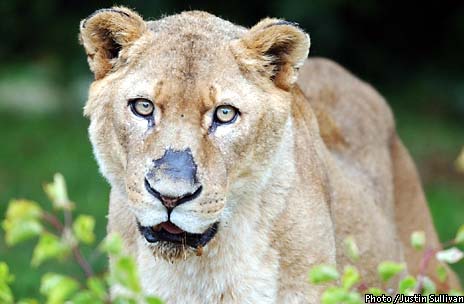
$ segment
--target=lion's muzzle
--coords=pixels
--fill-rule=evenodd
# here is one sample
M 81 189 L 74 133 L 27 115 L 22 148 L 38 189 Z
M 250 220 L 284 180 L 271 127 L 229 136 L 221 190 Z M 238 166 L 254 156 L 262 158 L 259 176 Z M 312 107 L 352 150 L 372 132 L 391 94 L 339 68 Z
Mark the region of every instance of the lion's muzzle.
M 181 204 L 195 199 L 201 194 L 202 188 L 197 178 L 197 166 L 194 160 L 190 148 L 182 151 L 167 149 L 162 157 L 153 161 L 153 168 L 150 169 L 145 179 L 145 186 L 148 192 L 161 202 L 167 208 L 169 212 L 177 206 Z
M 139 223 L 139 229 L 141 233 L 149 243 L 166 242 L 177 244 L 182 244 L 194 247 L 206 245 L 214 236 L 217 230 L 218 222 L 208 223 L 203 223 L 204 228 L 200 229 L 198 225 L 195 225 L 196 231 L 185 230 L 180 227 L 192 222 L 192 213 L 180 205 L 190 202 L 197 205 L 199 203 L 195 200 L 202 195 L 203 188 L 197 177 L 197 165 L 190 149 L 186 149 L 182 151 L 170 149 L 167 149 L 161 158 L 153 160 L 153 165 L 145 176 L 144 183 L 145 188 L 148 193 L 165 207 L 167 214 L 167 220 L 158 224 L 154 223 L 147 226 L 143 226 Z

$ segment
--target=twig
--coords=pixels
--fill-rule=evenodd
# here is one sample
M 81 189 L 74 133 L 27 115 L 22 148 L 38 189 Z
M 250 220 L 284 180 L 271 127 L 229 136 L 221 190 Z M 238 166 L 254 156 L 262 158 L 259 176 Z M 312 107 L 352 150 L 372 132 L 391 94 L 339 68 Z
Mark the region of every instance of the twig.
M 49 223 L 52 226 L 60 233 L 62 233 L 64 229 L 64 227 L 63 225 L 56 216 L 47 212 L 43 212 L 42 215 L 42 219 Z
M 69 209 L 65 208 L 63 212 L 64 214 L 64 224 L 67 228 L 71 229 L 72 223 L 72 214 Z
M 437 251 L 437 250 L 432 248 L 428 248 L 425 252 L 420 262 L 418 280 L 418 284 L 416 289 L 417 293 L 421 293 L 421 291 L 423 287 L 423 279 L 425 275 L 427 268 L 427 267 L 430 262 L 430 261 Z
M 57 217 L 51 213 L 45 212 L 42 213 L 42 219 L 48 223 L 57 230 L 59 234 L 63 234 L 65 231 L 65 229 L 71 229 L 72 218 L 72 214 L 66 209 L 64 213 L 66 225 L 63 225 Z M 80 251 L 78 245 L 73 245 L 71 249 L 74 257 L 77 262 L 84 272 L 86 277 L 90 277 L 94 275 L 94 272 L 91 266 L 84 257 Z
M 91 266 L 83 256 L 80 251 L 80 250 L 76 244 L 72 249 L 73 254 L 76 260 L 85 273 L 86 277 L 92 277 L 94 274 L 93 270 Z

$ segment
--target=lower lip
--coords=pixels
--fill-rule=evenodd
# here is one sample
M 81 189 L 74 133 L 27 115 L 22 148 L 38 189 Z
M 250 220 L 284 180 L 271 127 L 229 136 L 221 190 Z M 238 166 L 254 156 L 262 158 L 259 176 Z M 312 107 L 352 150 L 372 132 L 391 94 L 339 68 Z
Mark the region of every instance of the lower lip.
M 213 239 L 217 232 L 219 223 L 217 222 L 202 234 L 194 234 L 188 233 L 184 231 L 172 224 L 174 231 L 177 232 L 182 231 L 179 233 L 171 233 L 164 227 L 160 224 L 154 227 L 142 227 L 138 222 L 138 228 L 140 232 L 146 240 L 150 243 L 155 243 L 161 241 L 172 242 L 170 243 L 186 245 L 195 248 L 199 246 L 203 247 Z

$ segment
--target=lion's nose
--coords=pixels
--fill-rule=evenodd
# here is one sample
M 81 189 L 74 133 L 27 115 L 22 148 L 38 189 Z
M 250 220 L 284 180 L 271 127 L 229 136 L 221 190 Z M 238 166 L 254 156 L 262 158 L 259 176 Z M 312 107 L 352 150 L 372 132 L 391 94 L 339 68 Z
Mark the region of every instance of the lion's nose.
M 151 186 L 147 179 L 145 179 L 145 186 L 148 192 L 158 199 L 166 208 L 170 211 L 176 207 L 177 206 L 187 202 L 193 200 L 200 195 L 202 190 L 202 186 L 201 185 L 193 192 L 186 193 L 179 196 L 174 197 L 169 195 L 164 195 Z
M 145 178 L 145 185 L 148 191 L 160 201 L 169 210 L 181 204 L 194 199 L 200 194 L 202 189 L 197 180 L 197 168 L 190 149 L 180 151 L 167 149 L 162 157 L 153 161 L 153 166 Z

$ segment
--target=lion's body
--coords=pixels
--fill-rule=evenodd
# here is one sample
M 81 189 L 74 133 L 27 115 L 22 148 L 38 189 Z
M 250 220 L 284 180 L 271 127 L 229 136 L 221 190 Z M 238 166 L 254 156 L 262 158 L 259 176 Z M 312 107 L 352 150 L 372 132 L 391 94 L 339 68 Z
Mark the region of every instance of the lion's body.
M 307 273 L 311 266 L 322 263 L 335 264 L 340 270 L 349 263 L 344 250 L 344 239 L 352 235 L 360 250 L 360 262 L 356 263 L 368 285 L 377 283 L 376 266 L 383 260 L 405 261 L 411 273 L 418 274 L 418 255 L 408 248 L 409 234 L 415 230 L 425 230 L 430 247 L 439 244 L 414 166 L 396 134 L 393 116 L 383 98 L 370 87 L 330 61 L 322 59 L 311 59 L 304 63 L 309 42 L 287 23 L 268 19 L 260 23 L 247 34 L 244 29 L 207 14 L 197 12 L 180 14 L 152 23 L 146 28 L 132 12 L 117 8 L 106 12 L 105 23 L 93 16 L 90 25 L 84 23 L 81 30 L 91 66 L 97 78 L 90 91 L 86 112 L 91 118 L 90 136 L 102 171 L 112 185 L 108 231 L 120 233 L 124 238 L 125 251 L 135 257 L 144 291 L 160 296 L 169 303 L 318 303 L 322 287 L 308 285 Z M 220 222 L 217 234 L 203 249 L 201 256 L 195 256 L 193 249 L 149 245 L 138 232 L 137 221 L 149 226 L 159 224 L 160 205 L 140 185 L 147 165 L 161 156 L 166 147 L 193 151 L 206 193 L 198 200 L 179 206 L 179 217 L 171 216 L 171 220 L 185 231 L 200 233 L 215 221 Z M 101 56 L 87 32 L 91 26 L 105 26 L 119 31 L 126 14 L 129 19 L 134 42 L 125 47 L 127 36 L 115 41 L 122 46 L 118 60 L 97 61 Z M 125 109 L 127 96 L 141 88 L 145 94 L 152 94 L 160 113 L 153 130 L 134 119 Z M 235 125 L 218 126 L 213 132 L 207 119 L 210 107 L 224 98 L 232 102 L 242 113 Z M 301 47 L 285 43 L 265 54 L 283 56 L 278 70 L 259 66 L 267 57 L 249 59 L 255 49 L 263 48 L 280 35 L 301 40 Z M 298 83 L 294 85 L 294 68 L 300 67 Z M 457 284 L 450 272 L 450 284 Z M 431 265 L 428 270 L 430 276 L 436 265 Z M 229 42 L 240 37 L 245 37 L 238 42 Z

